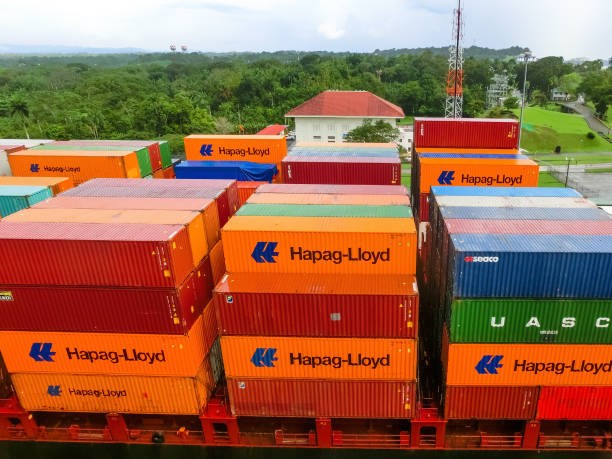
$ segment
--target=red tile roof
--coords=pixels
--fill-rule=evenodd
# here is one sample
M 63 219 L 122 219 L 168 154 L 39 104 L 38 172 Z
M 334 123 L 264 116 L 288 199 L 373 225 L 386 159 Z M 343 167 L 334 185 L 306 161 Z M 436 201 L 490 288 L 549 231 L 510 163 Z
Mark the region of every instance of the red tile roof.
M 255 134 L 260 135 L 278 135 L 282 133 L 289 126 L 285 125 L 270 125 Z
M 399 107 L 367 91 L 341 91 L 327 90 L 301 104 L 287 113 L 285 117 L 306 116 L 337 116 L 341 117 L 345 116 L 364 117 L 383 117 L 402 118 L 405 116 L 403 110 Z

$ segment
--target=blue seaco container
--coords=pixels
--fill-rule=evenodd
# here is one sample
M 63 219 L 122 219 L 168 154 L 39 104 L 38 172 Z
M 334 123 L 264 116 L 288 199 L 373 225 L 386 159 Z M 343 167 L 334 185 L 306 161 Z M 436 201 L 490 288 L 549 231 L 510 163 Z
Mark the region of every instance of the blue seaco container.
M 448 265 L 447 299 L 488 297 L 507 298 L 612 298 L 612 236 L 559 235 L 454 234 L 450 237 Z

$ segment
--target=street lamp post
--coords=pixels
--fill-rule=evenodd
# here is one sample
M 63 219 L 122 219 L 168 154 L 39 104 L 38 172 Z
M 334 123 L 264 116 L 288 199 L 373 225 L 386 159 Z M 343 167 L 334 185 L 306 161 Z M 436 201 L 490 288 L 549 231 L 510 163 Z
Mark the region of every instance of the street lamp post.
M 525 65 L 524 70 L 524 76 L 522 98 L 520 116 L 519 126 L 518 141 L 518 147 L 520 151 L 521 145 L 523 116 L 526 99 L 526 87 L 527 71 L 527 67 L 529 60 L 534 59 L 529 48 L 524 48 L 523 53 L 519 56 L 523 61 Z

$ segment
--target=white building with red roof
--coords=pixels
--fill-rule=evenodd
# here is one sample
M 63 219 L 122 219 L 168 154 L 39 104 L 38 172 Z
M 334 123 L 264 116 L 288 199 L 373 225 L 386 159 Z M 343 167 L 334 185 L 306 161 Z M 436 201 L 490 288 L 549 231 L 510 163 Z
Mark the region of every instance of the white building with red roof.
M 285 117 L 295 119 L 296 142 L 318 142 L 328 143 L 342 142 L 346 134 L 353 129 L 361 125 L 365 119 L 370 119 L 373 123 L 379 120 L 383 120 L 396 127 L 398 121 L 406 116 L 401 108 L 367 91 L 345 91 L 327 90 L 312 98 L 286 113 Z

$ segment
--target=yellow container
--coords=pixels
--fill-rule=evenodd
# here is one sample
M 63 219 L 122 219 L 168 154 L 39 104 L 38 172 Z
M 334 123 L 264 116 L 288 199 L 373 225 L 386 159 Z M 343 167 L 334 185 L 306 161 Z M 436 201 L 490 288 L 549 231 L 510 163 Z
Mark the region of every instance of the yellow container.
M 193 325 L 187 336 L 177 335 L 45 332 L 4 331 L 0 332 L 0 350 L 9 373 L 49 373 L 121 375 L 175 376 L 190 377 L 196 374 L 204 358 L 210 350 L 205 347 L 202 315 Z
M 136 151 L 89 151 L 72 150 L 68 151 L 60 150 L 22 150 L 9 155 L 8 159 L 13 175 L 26 176 L 39 176 L 70 177 L 76 185 L 93 178 L 140 178 L 140 171 Z
M 198 266 L 200 262 L 208 253 L 208 246 L 206 238 L 204 217 L 202 213 L 191 211 L 167 210 L 116 210 L 94 209 L 62 209 L 28 208 L 13 214 L 5 220 L 16 222 L 55 222 L 88 223 L 135 224 L 146 224 L 183 225 L 187 227 L 193 259 L 194 267 Z
M 14 185 L 37 186 L 45 186 L 49 187 L 54 195 L 56 195 L 73 187 L 73 183 L 72 179 L 65 177 L 30 177 L 8 176 L 2 176 L 0 179 L 0 185 Z
M 256 272 L 378 274 L 416 274 L 416 234 L 414 220 L 407 218 L 394 219 L 384 218 L 345 218 L 233 216 L 221 231 L 227 272 Z
M 209 399 L 214 383 L 209 359 L 205 359 L 195 377 L 129 376 L 124 376 L 20 373 L 11 375 L 16 394 L 23 408 L 28 411 L 37 411 L 107 413 L 111 412 L 143 414 L 186 415 L 198 415 Z
M 394 380 L 411 381 L 416 379 L 416 341 L 412 339 L 322 338 L 293 337 L 243 336 L 221 336 L 221 347 L 226 377 L 280 379 L 333 379 L 356 380 Z

